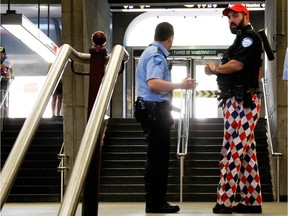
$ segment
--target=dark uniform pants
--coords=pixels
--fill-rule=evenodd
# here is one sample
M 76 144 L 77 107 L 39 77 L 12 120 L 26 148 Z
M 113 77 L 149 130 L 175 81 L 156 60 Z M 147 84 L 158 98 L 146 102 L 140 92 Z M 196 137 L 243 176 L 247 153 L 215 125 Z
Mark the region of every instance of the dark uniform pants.
M 168 177 L 169 162 L 170 150 L 170 127 L 173 122 L 171 115 L 171 111 L 170 107 L 164 106 L 164 109 L 156 108 L 155 115 L 155 119 L 146 121 L 140 121 L 141 124 L 146 137 L 147 147 L 147 158 L 145 168 L 145 175 L 146 205 L 150 207 L 157 207 L 162 205 L 166 202 L 166 198 Z
M 237 188 L 237 183 L 239 182 L 241 197 L 241 203 L 245 205 L 262 205 L 262 200 L 259 171 L 256 152 L 256 145 L 254 133 L 254 129 L 256 126 L 260 113 L 261 101 L 256 94 L 252 95 L 253 102 L 251 108 L 243 108 L 243 101 L 236 101 L 234 97 L 227 99 L 223 109 L 224 115 L 224 137 L 221 152 L 221 158 L 219 163 L 220 171 L 221 171 L 217 194 L 217 201 L 219 204 L 223 204 L 228 207 L 232 207 L 233 202 L 235 201 L 235 196 Z

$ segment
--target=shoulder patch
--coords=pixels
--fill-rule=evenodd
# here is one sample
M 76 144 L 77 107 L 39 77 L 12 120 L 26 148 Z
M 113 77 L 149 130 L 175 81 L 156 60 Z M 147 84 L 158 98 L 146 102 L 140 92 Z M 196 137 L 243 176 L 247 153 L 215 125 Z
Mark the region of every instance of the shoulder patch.
M 242 46 L 246 48 L 252 45 L 253 43 L 253 39 L 249 37 L 245 37 L 242 41 Z
M 163 62 L 163 58 L 161 56 L 157 55 L 155 56 L 154 57 L 154 64 L 157 65 L 161 64 Z

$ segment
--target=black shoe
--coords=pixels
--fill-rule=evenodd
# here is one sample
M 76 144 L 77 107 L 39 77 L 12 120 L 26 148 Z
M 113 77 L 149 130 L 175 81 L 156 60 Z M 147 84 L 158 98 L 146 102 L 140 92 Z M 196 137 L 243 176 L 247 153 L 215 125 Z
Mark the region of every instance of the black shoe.
M 232 214 L 232 208 L 230 208 L 223 205 L 225 204 L 219 205 L 217 202 L 214 208 L 213 206 L 213 213 L 218 214 Z
M 262 207 L 261 205 L 253 206 L 247 206 L 240 203 L 238 205 L 234 206 L 233 207 L 233 212 L 238 213 L 262 213 Z
M 166 203 L 162 206 L 158 207 L 150 206 L 152 207 L 147 206 L 149 207 L 146 206 L 146 213 L 177 213 L 180 209 L 178 205 L 175 205 L 173 206 L 168 203 Z

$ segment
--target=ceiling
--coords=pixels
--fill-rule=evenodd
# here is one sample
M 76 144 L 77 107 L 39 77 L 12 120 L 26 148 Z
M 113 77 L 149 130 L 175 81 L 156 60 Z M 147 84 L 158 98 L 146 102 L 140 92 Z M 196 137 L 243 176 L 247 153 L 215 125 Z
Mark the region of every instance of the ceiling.
M 146 10 L 148 5 L 150 10 L 151 9 L 161 9 L 159 8 L 166 9 L 180 9 L 187 8 L 187 5 L 192 6 L 194 7 L 192 8 L 200 8 L 198 7 L 204 8 L 209 6 L 207 5 L 212 5 L 216 4 L 221 6 L 220 7 L 223 5 L 227 6 L 227 4 L 235 3 L 258 4 L 265 3 L 265 0 L 254 0 L 250 1 L 232 0 L 228 1 L 226 0 L 220 1 L 222 0 L 208 0 L 210 1 L 204 0 L 107 0 L 110 5 L 111 10 L 123 9 L 123 7 L 127 8 L 128 7 L 135 9 L 137 8 L 140 9 L 146 8 Z
M 10 6 L 10 10 L 15 10 L 17 14 L 18 13 L 22 13 L 23 14 L 27 17 L 32 19 L 33 18 L 39 18 L 37 17 L 43 18 L 47 18 L 48 16 L 48 5 L 42 4 L 40 6 L 40 10 L 38 10 L 38 4 L 11 4 Z M 61 4 L 51 4 L 49 14 L 50 18 L 61 18 Z M 6 12 L 8 9 L 8 5 L 2 4 L 1 5 L 1 13 L 6 13 Z M 40 14 L 40 16 L 38 16 L 38 11 Z
M 218 3 L 220 2 L 225 3 L 238 2 L 236 3 L 243 2 L 261 2 L 264 0 L 257 0 L 247 1 L 231 0 L 222 0 L 224 1 L 216 0 L 176 0 L 106 0 L 111 4 L 151 4 L 161 4 L 161 5 L 165 4 L 166 6 L 169 5 L 176 5 L 185 4 L 210 3 Z
M 209 1 L 203 0 L 107 0 L 110 5 L 111 12 L 128 12 L 137 10 L 138 12 L 142 10 L 143 12 L 148 10 L 159 9 L 188 9 L 183 5 L 193 5 L 193 8 L 206 8 L 213 7 L 217 3 L 217 8 L 222 8 L 226 7 L 230 3 L 246 3 L 258 5 L 265 2 L 265 0 L 254 0 L 250 1 L 232 0 L 228 1 L 210 0 Z M 29 18 L 48 18 L 48 2 L 50 7 L 49 14 L 50 18 L 61 18 L 61 0 L 25 0 L 25 4 L 22 0 L 1 0 L 1 13 L 6 13 L 9 4 L 10 6 L 10 10 L 14 10 L 18 13 L 22 13 Z M 38 7 L 40 3 L 40 11 Z M 99 1 L 95 0 L 93 1 Z

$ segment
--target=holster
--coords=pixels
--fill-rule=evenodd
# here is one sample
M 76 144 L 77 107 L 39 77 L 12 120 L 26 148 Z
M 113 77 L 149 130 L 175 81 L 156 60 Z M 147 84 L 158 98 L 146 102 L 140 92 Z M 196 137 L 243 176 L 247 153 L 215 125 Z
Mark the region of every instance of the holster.
M 141 99 L 142 98 L 137 98 L 137 99 L 134 104 L 134 113 L 135 119 L 139 122 L 149 121 L 153 120 L 152 121 L 156 119 L 156 106 L 154 102 L 147 102 Z
M 161 120 L 162 122 L 166 124 L 171 125 L 175 122 L 174 121 L 171 114 L 172 107 L 170 103 L 171 102 L 151 102 L 145 101 L 141 98 L 137 98 L 137 99 L 134 104 L 134 113 L 135 119 L 139 122 L 149 122 L 162 119 Z

